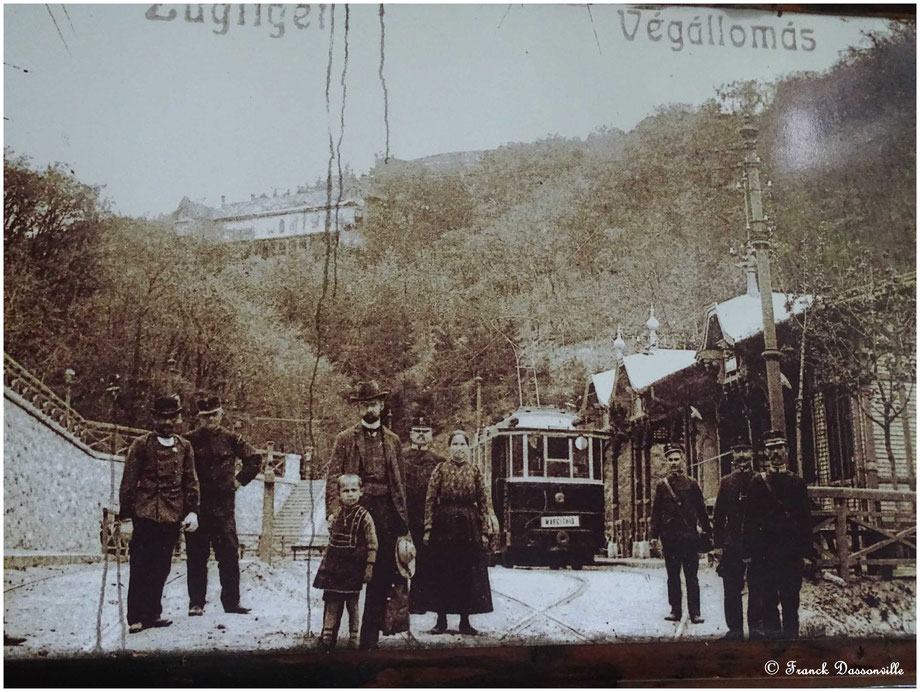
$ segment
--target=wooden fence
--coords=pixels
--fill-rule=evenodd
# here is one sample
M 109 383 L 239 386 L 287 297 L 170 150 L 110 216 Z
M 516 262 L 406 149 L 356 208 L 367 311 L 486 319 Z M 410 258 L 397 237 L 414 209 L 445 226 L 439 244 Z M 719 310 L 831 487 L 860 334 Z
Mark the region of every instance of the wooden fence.
M 889 573 L 897 566 L 916 566 L 916 493 L 912 491 L 854 488 L 822 487 L 809 487 L 809 496 L 824 508 L 813 510 L 815 521 L 813 532 L 819 568 L 835 567 L 841 578 L 849 582 L 857 573 L 866 574 L 879 568 Z

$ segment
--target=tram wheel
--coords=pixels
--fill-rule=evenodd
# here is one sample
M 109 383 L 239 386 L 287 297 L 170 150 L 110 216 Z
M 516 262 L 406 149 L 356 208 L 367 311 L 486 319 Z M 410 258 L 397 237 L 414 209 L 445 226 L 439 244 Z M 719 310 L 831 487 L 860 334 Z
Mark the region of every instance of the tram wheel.
M 571 565 L 572 569 L 575 570 L 581 570 L 583 567 L 583 562 L 580 560 L 574 560 Z
M 500 562 L 503 567 L 508 568 L 512 568 L 514 565 L 514 561 L 510 551 L 506 550 L 501 553 Z

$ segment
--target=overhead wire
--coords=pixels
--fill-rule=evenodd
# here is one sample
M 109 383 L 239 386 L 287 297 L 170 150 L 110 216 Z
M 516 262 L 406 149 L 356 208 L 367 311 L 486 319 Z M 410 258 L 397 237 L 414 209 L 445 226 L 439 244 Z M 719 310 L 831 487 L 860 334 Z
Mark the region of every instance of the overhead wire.
M 596 30 L 596 27 L 594 22 L 590 4 L 586 4 L 587 9 L 591 23 L 594 36 L 599 52 L 602 56 L 601 48 Z
M 51 11 L 49 4 L 45 4 L 46 9 L 56 29 L 61 41 L 68 53 L 72 58 L 72 54 L 68 45 L 66 41 L 63 36 L 56 19 Z
M 68 12 L 65 4 L 61 4 L 62 9 L 69 23 L 74 36 L 76 36 L 75 28 Z

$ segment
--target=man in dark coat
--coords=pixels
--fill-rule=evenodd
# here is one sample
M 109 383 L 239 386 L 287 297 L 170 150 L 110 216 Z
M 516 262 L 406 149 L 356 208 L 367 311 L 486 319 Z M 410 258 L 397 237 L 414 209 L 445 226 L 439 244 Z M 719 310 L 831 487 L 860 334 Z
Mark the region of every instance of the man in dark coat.
M 337 480 L 342 474 L 356 474 L 362 479 L 363 491 L 360 502 L 370 513 L 377 531 L 378 545 L 377 559 L 372 578 L 367 587 L 359 641 L 359 649 L 376 648 L 383 622 L 386 604 L 391 587 L 396 584 L 405 585 L 405 580 L 397 570 L 395 554 L 397 538 L 407 535 L 409 525 L 402 469 L 404 465 L 400 440 L 397 435 L 382 425 L 381 416 L 384 401 L 388 393 L 380 390 L 376 382 L 360 382 L 352 399 L 362 416 L 359 423 L 341 432 L 336 438 L 327 474 L 326 497 L 327 522 L 331 526 L 339 506 L 339 492 Z
M 721 478 L 713 516 L 714 543 L 717 551 L 721 553 L 717 572 L 723 579 L 725 621 L 729 631 L 724 638 L 734 640 L 742 640 L 744 636 L 744 624 L 742 604 L 742 592 L 744 587 L 747 566 L 743 559 L 742 547 L 744 512 L 747 501 L 748 488 L 754 475 L 752 466 L 753 456 L 751 445 L 744 438 L 739 438 L 732 447 L 733 472 Z M 759 637 L 762 633 L 760 594 L 757 583 L 748 579 L 748 627 L 751 637 Z
M 132 443 L 126 455 L 119 496 L 119 519 L 132 519 L 133 529 L 130 544 L 130 572 L 127 605 L 128 632 L 135 633 L 147 628 L 169 626 L 171 621 L 162 617 L 162 592 L 171 567 L 172 556 L 181 527 L 190 538 L 198 527 L 197 514 L 199 510 L 199 483 L 196 475 L 193 449 L 189 442 L 175 434 L 176 425 L 181 421 L 181 409 L 177 397 L 159 397 L 154 400 L 152 414 L 154 431 L 141 436 Z
M 700 486 L 692 479 L 687 477 L 683 450 L 680 446 L 672 445 L 665 449 L 665 456 L 668 466 L 668 474 L 656 487 L 653 503 L 651 538 L 656 541 L 660 539 L 667 572 L 668 598 L 671 610 L 665 620 L 680 621 L 682 617 L 682 595 L 680 574 L 683 569 L 686 584 L 688 608 L 691 622 L 695 624 L 705 622 L 700 614 L 700 595 L 698 577 L 699 556 L 698 551 L 700 539 L 697 529 L 698 523 L 706 534 L 711 530 Z
M 432 439 L 433 429 L 426 424 L 425 419 L 420 417 L 414 420 L 410 433 L 410 446 L 404 456 L 404 476 L 410 533 L 416 548 L 416 572 L 412 579 L 410 597 L 411 613 L 425 613 L 433 608 L 432 591 L 438 587 L 431 582 L 430 550 L 423 544 L 425 504 L 428 482 L 436 466 L 445 460 L 429 449 Z
M 799 626 L 798 611 L 804 561 L 813 559 L 813 549 L 811 510 L 806 484 L 800 477 L 786 470 L 787 450 L 785 435 L 771 430 L 764 439 L 766 472 L 753 478 L 750 485 L 744 523 L 743 548 L 746 557 L 750 559 L 749 580 L 757 579 L 763 586 L 763 623 L 765 636 L 772 638 L 797 638 Z M 782 622 L 777 608 L 782 605 Z
M 223 411 L 219 397 L 214 396 L 197 401 L 199 426 L 187 436 L 194 449 L 196 469 L 201 489 L 201 508 L 198 531 L 186 538 L 188 564 L 187 579 L 190 617 L 203 615 L 207 588 L 207 568 L 212 546 L 218 565 L 221 588 L 221 602 L 226 613 L 246 614 L 251 610 L 240 604 L 239 544 L 236 528 L 235 495 L 238 488 L 247 484 L 260 472 L 262 456 L 239 435 L 221 427 Z M 243 463 L 238 473 L 236 466 L 237 458 Z

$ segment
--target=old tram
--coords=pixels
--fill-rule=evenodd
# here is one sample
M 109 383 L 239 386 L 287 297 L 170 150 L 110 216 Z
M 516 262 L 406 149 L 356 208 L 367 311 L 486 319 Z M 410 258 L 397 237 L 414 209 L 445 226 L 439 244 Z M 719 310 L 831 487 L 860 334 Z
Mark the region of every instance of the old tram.
M 474 457 L 486 476 L 498 525 L 498 539 L 492 544 L 502 565 L 546 565 L 556 568 L 569 565 L 576 569 L 591 563 L 604 544 L 604 489 L 602 476 L 604 443 L 607 437 L 603 431 L 576 428 L 577 417 L 574 413 L 548 408 L 521 408 L 500 422 L 481 431 L 474 445 Z

